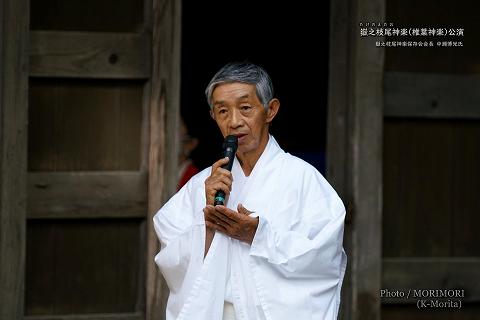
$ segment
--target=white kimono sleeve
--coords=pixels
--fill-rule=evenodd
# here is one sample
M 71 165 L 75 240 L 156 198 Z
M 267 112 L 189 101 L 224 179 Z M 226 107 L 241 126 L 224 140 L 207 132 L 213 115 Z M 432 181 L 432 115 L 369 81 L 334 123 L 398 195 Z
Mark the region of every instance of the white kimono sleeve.
M 296 210 L 301 212 L 290 212 L 282 215 L 296 217 L 297 221 L 289 227 L 289 221 L 284 221 L 281 229 L 275 228 L 273 222 L 260 215 L 259 223 L 250 251 L 250 255 L 256 258 L 260 258 L 287 278 L 311 278 L 338 279 L 341 274 L 343 250 L 342 246 L 344 225 L 345 209 L 339 197 L 322 177 L 316 176 L 313 180 L 313 188 L 302 188 L 307 191 L 301 196 L 296 207 L 290 207 L 289 210 Z M 314 184 L 322 186 L 319 189 Z M 275 218 L 275 212 L 270 217 Z
M 195 184 L 193 177 L 183 188 L 164 205 L 154 217 L 154 227 L 161 244 L 161 251 L 155 256 L 155 261 L 167 283 L 170 290 L 169 308 L 172 310 L 167 310 L 167 314 L 178 314 L 184 303 L 185 292 L 189 292 L 193 284 L 193 281 L 200 270 L 203 262 L 205 231 L 204 215 L 202 210 L 195 210 L 195 201 L 201 201 L 201 199 L 195 199 L 192 189 Z

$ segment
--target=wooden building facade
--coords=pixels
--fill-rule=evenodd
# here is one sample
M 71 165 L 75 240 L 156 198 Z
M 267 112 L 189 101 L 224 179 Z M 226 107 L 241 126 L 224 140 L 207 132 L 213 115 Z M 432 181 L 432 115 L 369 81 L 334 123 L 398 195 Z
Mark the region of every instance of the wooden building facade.
M 477 199 L 480 189 L 480 132 L 479 57 L 480 47 L 475 39 L 480 29 L 473 13 L 479 5 L 468 1 L 404 1 L 390 0 L 350 1 L 331 1 L 330 63 L 327 168 L 328 178 L 347 204 L 345 246 L 349 256 L 346 281 L 343 290 L 343 319 L 476 319 L 480 311 L 480 287 L 475 279 L 480 279 L 479 234 L 474 231 L 479 219 L 480 205 Z M 465 31 L 464 36 L 436 37 L 432 47 L 397 46 L 387 45 L 387 41 L 415 41 L 424 43 L 424 38 L 394 38 L 375 35 L 376 29 L 386 28 L 438 28 Z M 465 296 L 454 300 L 463 302 L 462 309 L 434 307 L 419 308 L 416 303 L 423 298 L 406 298 L 409 289 L 463 289 Z M 405 297 L 381 297 L 381 289 L 405 292 Z M 374 36 L 362 36 L 361 28 L 374 29 Z M 462 42 L 462 46 L 449 46 L 448 42 Z
M 0 319 L 55 320 L 162 319 L 168 291 L 152 259 L 159 248 L 150 218 L 176 188 L 180 84 L 181 0 L 68 1 L 0 0 Z M 448 11 L 449 1 L 436 1 L 437 10 L 410 0 L 331 1 L 328 113 L 327 176 L 347 205 L 345 247 L 350 261 L 343 288 L 342 319 L 473 319 L 480 310 L 480 289 L 474 279 L 480 279 L 480 236 L 473 228 L 479 220 L 480 160 L 480 113 L 478 43 L 473 44 L 475 25 L 468 7 Z M 435 22 L 434 16 L 445 18 L 446 27 L 463 27 L 472 33 L 462 39 L 469 48 L 391 48 L 375 46 L 383 38 L 361 38 L 359 22 L 393 22 L 411 27 Z M 419 311 L 410 299 L 381 299 L 380 289 L 465 289 L 465 308 L 456 312 L 441 310 Z M 416 6 L 416 14 L 408 10 Z
M 181 2 L 173 0 L 117 1 L 70 1 L 2 0 L 0 10 L 1 17 L 0 42 L 1 98 L 0 129 L 1 166 L 0 319 L 122 319 L 127 320 L 158 319 L 166 298 L 166 289 L 151 258 L 159 249 L 150 219 L 166 198 L 174 192 L 176 179 L 176 136 L 179 111 Z

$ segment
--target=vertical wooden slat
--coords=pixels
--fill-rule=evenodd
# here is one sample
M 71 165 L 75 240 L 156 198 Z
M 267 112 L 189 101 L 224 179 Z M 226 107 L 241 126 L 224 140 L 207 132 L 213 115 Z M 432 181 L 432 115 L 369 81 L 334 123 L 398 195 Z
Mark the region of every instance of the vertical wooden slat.
M 381 236 L 382 192 L 382 144 L 383 100 L 382 94 L 384 50 L 375 46 L 375 40 L 360 37 L 358 22 L 384 21 L 385 11 L 385 0 L 366 1 L 347 0 L 331 2 L 331 46 L 330 57 L 328 146 L 328 176 L 347 204 L 347 222 L 352 223 L 346 227 L 345 244 L 349 261 L 344 290 L 343 319 L 380 319 L 380 298 L 378 293 L 381 285 Z M 351 21 L 345 27 L 345 21 Z
M 162 193 L 165 187 L 164 176 L 164 160 L 165 144 L 163 130 L 163 121 L 162 121 L 165 105 L 165 96 L 159 91 L 157 94 L 153 88 L 152 93 L 152 97 L 157 97 L 159 103 L 151 104 L 150 121 L 150 147 L 148 204 L 147 225 L 147 229 L 146 286 L 146 304 L 147 320 L 164 319 L 161 315 L 163 311 L 161 299 L 165 300 L 162 290 L 164 283 L 153 259 L 159 250 L 158 240 L 155 234 L 152 219 L 162 202 Z
M 349 85 L 348 80 L 349 64 L 349 25 L 344 21 L 350 21 L 349 0 L 332 1 L 330 9 L 330 33 L 329 86 L 327 121 L 327 162 L 326 166 L 327 178 L 343 200 L 348 209 L 352 200 L 348 198 L 347 169 L 347 135 L 348 121 Z M 353 290 L 350 256 L 344 281 L 342 291 L 340 314 L 340 319 L 352 319 L 352 313 L 355 308 L 356 299 L 352 296 Z M 351 211 L 347 209 L 344 237 L 344 247 L 348 256 L 351 251 L 352 238 L 351 240 L 352 227 L 349 222 L 351 219 L 350 215 Z
M 451 255 L 452 236 L 451 231 L 456 219 L 452 217 L 452 210 L 456 203 L 452 196 L 454 175 L 453 169 L 454 159 L 460 155 L 454 152 L 453 127 L 449 121 L 410 119 L 386 119 L 384 133 L 384 202 L 383 229 L 388 231 L 383 238 L 383 257 L 443 257 Z
M 26 249 L 28 253 L 26 257 L 25 302 L 24 313 L 27 317 L 30 314 L 54 314 L 55 306 L 55 268 L 51 265 L 55 263 L 56 253 L 55 247 L 56 227 L 52 224 L 47 225 L 37 222 L 41 220 L 34 220 L 27 223 Z M 48 250 L 30 250 L 40 243 Z M 37 288 L 42 288 L 40 294 Z M 47 261 L 50 263 L 45 263 Z
M 147 221 L 147 291 L 146 295 L 147 307 L 146 319 L 164 319 L 166 300 L 168 296 L 168 291 L 165 283 L 162 279 L 153 259 L 159 249 L 158 240 L 154 232 L 152 218 L 166 199 L 174 193 L 177 180 L 176 173 L 177 167 L 179 111 L 180 83 L 180 43 L 181 21 L 181 0 L 153 0 L 153 21 L 152 66 L 150 116 L 149 196 L 149 205 Z
M 355 279 L 355 294 L 357 298 L 357 309 L 353 319 L 380 319 L 381 260 L 382 228 L 382 148 L 383 126 L 383 78 L 384 50 L 375 46 L 375 39 L 367 39 L 360 37 L 358 24 L 354 26 L 351 40 L 353 44 L 352 71 L 350 79 L 353 83 L 350 119 L 350 156 L 352 194 L 354 209 L 352 243 L 353 254 L 352 259 L 352 272 Z M 385 0 L 367 1 L 354 1 L 354 14 L 352 20 L 356 23 L 366 21 L 385 21 Z
M 143 287 L 138 281 L 138 275 L 140 262 L 138 249 L 140 239 L 138 231 L 140 226 L 140 219 L 126 219 L 112 220 L 108 219 L 88 220 L 47 220 L 37 219 L 28 221 L 27 273 L 25 315 L 56 315 L 63 314 L 135 312 L 138 287 Z
M 140 159 L 140 170 L 147 173 L 149 166 L 149 158 L 150 136 L 150 106 L 151 98 L 150 100 L 151 92 L 151 82 L 147 81 L 143 88 L 142 116 L 141 131 L 141 137 L 140 150 L 141 154 Z
M 478 198 L 480 189 L 480 121 L 476 120 L 474 121 L 458 121 L 453 124 L 453 148 L 452 153 L 454 156 L 453 164 L 452 185 L 452 210 L 451 214 L 452 228 L 452 250 L 451 255 L 456 257 L 469 256 L 480 256 L 480 232 L 477 231 L 480 224 L 480 202 Z
M 26 156 L 27 144 L 27 116 L 28 102 L 27 98 L 28 78 L 28 55 L 29 1 L 23 0 L 0 0 L 0 7 L 0 306 L 0 319 L 21 319 L 23 315 L 24 286 L 25 248 L 26 183 L 27 160 Z
M 32 79 L 30 85 L 29 138 L 29 171 L 64 171 L 103 170 L 138 170 L 140 166 L 140 151 L 139 142 L 141 134 L 142 100 L 142 90 L 141 83 L 137 81 L 112 80 Z

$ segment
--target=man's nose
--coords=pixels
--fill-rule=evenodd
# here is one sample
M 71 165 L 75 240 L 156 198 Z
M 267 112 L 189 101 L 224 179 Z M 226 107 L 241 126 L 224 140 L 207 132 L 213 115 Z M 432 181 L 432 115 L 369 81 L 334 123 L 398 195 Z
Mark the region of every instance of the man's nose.
M 236 128 L 240 126 L 241 126 L 243 120 L 239 111 L 235 110 L 231 113 L 230 125 L 232 128 Z

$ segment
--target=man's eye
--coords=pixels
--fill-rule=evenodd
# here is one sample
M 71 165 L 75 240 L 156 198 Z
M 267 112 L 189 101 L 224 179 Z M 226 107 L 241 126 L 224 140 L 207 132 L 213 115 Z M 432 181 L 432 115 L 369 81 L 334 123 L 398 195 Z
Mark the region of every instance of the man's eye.
M 227 112 L 227 110 L 225 109 L 220 109 L 219 112 L 219 114 L 223 114 Z
M 247 111 L 245 110 L 250 110 L 251 108 L 251 106 L 247 105 L 243 106 L 241 106 L 241 109 Z

